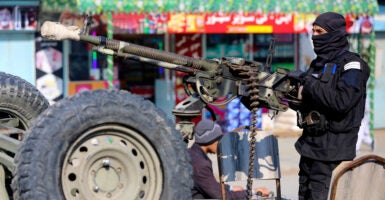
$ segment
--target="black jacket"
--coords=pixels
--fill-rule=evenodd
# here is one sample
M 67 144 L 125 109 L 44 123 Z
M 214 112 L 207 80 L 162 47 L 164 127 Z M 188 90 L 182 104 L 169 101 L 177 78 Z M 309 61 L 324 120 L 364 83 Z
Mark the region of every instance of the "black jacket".
M 355 157 L 355 147 L 357 139 L 357 135 L 364 113 L 366 93 L 366 83 L 369 77 L 370 70 L 367 64 L 356 54 L 349 52 L 345 52 L 337 58 L 332 61 L 335 65 L 329 63 L 326 68 L 316 68 L 314 60 L 304 78 L 302 96 L 303 95 L 301 112 L 303 116 L 312 111 L 318 111 L 324 119 L 324 125 L 320 128 L 304 126 L 302 135 L 295 144 L 296 148 L 300 155 L 319 160 L 329 161 L 350 160 Z
M 212 166 L 212 162 L 203 151 L 198 144 L 193 144 L 191 148 L 188 151 L 191 159 L 191 163 L 193 167 L 193 176 L 194 186 L 192 189 L 192 195 L 193 199 L 222 199 L 221 191 L 221 187 L 219 182 L 217 182 L 214 176 Z M 227 199 L 246 199 L 246 191 L 242 191 L 236 192 L 229 191 L 229 186 L 225 184 L 226 194 Z

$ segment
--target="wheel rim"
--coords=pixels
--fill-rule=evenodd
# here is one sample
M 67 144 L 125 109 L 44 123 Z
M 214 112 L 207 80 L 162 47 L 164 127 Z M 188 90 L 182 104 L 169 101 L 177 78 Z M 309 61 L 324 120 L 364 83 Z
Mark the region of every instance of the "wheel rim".
M 13 128 L 17 128 L 23 131 L 25 131 L 28 127 L 28 121 L 30 121 L 23 116 L 23 115 L 18 112 L 15 111 L 15 110 L 4 108 L 0 108 L 0 120 L 7 120 L 18 121 L 15 123 L 19 124 L 16 126 L 12 126 Z
M 159 199 L 162 189 L 163 176 L 159 157 L 151 144 L 137 131 L 117 125 L 107 125 L 92 129 L 85 133 L 72 144 L 67 152 L 62 169 L 62 178 L 63 192 L 66 199 Z

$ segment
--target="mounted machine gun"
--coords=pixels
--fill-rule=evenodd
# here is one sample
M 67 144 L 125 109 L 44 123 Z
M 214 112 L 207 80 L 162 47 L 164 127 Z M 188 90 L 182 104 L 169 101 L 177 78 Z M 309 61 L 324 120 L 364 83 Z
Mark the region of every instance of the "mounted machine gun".
M 270 53 L 265 66 L 259 62 L 251 61 L 241 58 L 227 57 L 209 60 L 205 59 L 198 59 L 159 50 L 121 41 L 111 39 L 101 36 L 94 36 L 88 35 L 78 27 L 67 27 L 55 22 L 45 22 L 41 29 L 41 33 L 44 38 L 55 40 L 64 40 L 68 39 L 72 40 L 85 42 L 94 45 L 94 50 L 105 54 L 151 63 L 172 70 L 188 73 L 184 80 L 185 90 L 189 97 L 175 107 L 173 113 L 179 120 L 178 128 L 186 135 L 183 136 L 191 138 L 192 134 L 192 128 L 188 122 L 192 118 L 200 115 L 202 109 L 206 104 L 219 105 L 223 105 L 238 97 L 250 97 L 250 103 L 249 108 L 255 108 L 262 107 L 277 111 L 286 111 L 288 108 L 288 102 L 299 103 L 299 100 L 295 98 L 296 82 L 288 78 L 288 70 L 283 68 L 279 68 L 274 72 L 271 71 L 271 65 L 272 55 L 274 51 L 274 41 L 272 41 L 269 50 Z
M 257 133 L 257 112 L 260 107 L 267 108 L 274 111 L 285 111 L 289 108 L 289 103 L 298 104 L 301 102 L 297 99 L 297 81 L 289 78 L 287 69 L 279 68 L 274 72 L 271 71 L 271 63 L 274 52 L 274 39 L 270 45 L 268 58 L 265 65 L 259 62 L 251 61 L 241 58 L 227 57 L 209 60 L 205 59 L 198 59 L 159 50 L 125 42 L 106 38 L 102 36 L 92 36 L 87 34 L 87 28 L 67 27 L 55 22 L 45 22 L 41 29 L 41 33 L 44 38 L 55 40 L 64 40 L 68 39 L 72 40 L 85 42 L 94 45 L 94 50 L 106 54 L 155 64 L 171 70 L 181 71 L 187 73 L 184 79 L 184 87 L 188 97 L 177 105 L 174 109 L 173 112 L 177 119 L 176 129 L 180 131 L 183 135 L 184 140 L 193 138 L 193 130 L 194 124 L 191 119 L 201 115 L 202 108 L 205 107 L 211 112 L 213 111 L 206 105 L 221 105 L 226 104 L 236 98 L 241 97 L 251 112 L 251 125 L 250 123 L 251 139 L 250 158 L 254 157 L 255 136 Z M 253 163 L 250 163 L 249 177 L 253 175 Z M 251 187 L 251 183 L 249 180 L 248 185 L 249 192 Z

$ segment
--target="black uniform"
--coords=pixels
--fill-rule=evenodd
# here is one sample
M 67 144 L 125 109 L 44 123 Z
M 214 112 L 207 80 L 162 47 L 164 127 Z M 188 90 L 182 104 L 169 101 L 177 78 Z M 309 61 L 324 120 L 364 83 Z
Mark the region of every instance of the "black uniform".
M 328 31 L 328 33 L 317 35 L 313 35 L 314 50 L 318 57 L 313 61 L 303 81 L 302 102 L 298 118 L 299 124 L 303 129 L 303 134 L 294 145 L 301 156 L 299 167 L 300 167 L 299 178 L 299 199 L 319 199 L 326 200 L 328 193 L 332 171 L 341 161 L 348 160 L 352 160 L 355 156 L 355 148 L 357 140 L 357 135 L 364 113 L 366 93 L 366 83 L 368 79 L 370 70 L 367 64 L 358 55 L 348 51 L 349 47 L 346 37 L 346 30 L 344 17 L 338 14 L 329 12 L 320 15 L 314 23 Z M 314 121 L 305 120 L 310 118 Z
M 352 160 L 355 156 L 355 148 L 359 128 L 364 112 L 366 93 L 366 83 L 369 76 L 369 69 L 366 63 L 356 55 L 349 52 L 344 52 L 339 58 L 339 62 L 327 64 L 321 69 L 312 65 L 304 81 L 303 98 L 303 106 L 301 110 L 302 117 L 306 117 L 311 112 L 319 114 L 319 122 L 311 125 L 304 124 L 302 135 L 294 145 L 301 156 L 300 165 L 299 181 L 300 187 L 300 199 L 326 199 L 328 193 L 331 175 L 334 168 L 343 160 Z

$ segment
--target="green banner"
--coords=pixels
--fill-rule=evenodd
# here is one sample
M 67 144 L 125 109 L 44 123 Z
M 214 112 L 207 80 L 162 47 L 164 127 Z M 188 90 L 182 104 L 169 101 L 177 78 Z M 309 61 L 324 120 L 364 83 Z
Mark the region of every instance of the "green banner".
M 43 11 L 52 12 L 60 12 L 64 11 L 77 12 L 75 13 L 79 12 L 78 5 L 79 7 L 78 1 L 76 0 L 41 0 L 41 8 Z
M 42 0 L 42 11 L 72 11 L 80 13 L 96 13 L 112 11 L 113 12 L 155 12 L 157 13 L 166 12 L 241 12 L 284 13 L 291 13 L 295 12 L 302 13 L 320 13 L 328 11 L 332 11 L 344 14 L 364 14 L 375 15 L 379 10 L 377 0 L 344 0 L 340 1 L 332 0 L 267 0 L 263 1 L 259 0 L 207 0 L 203 1 L 189 0 L 103 0 Z

